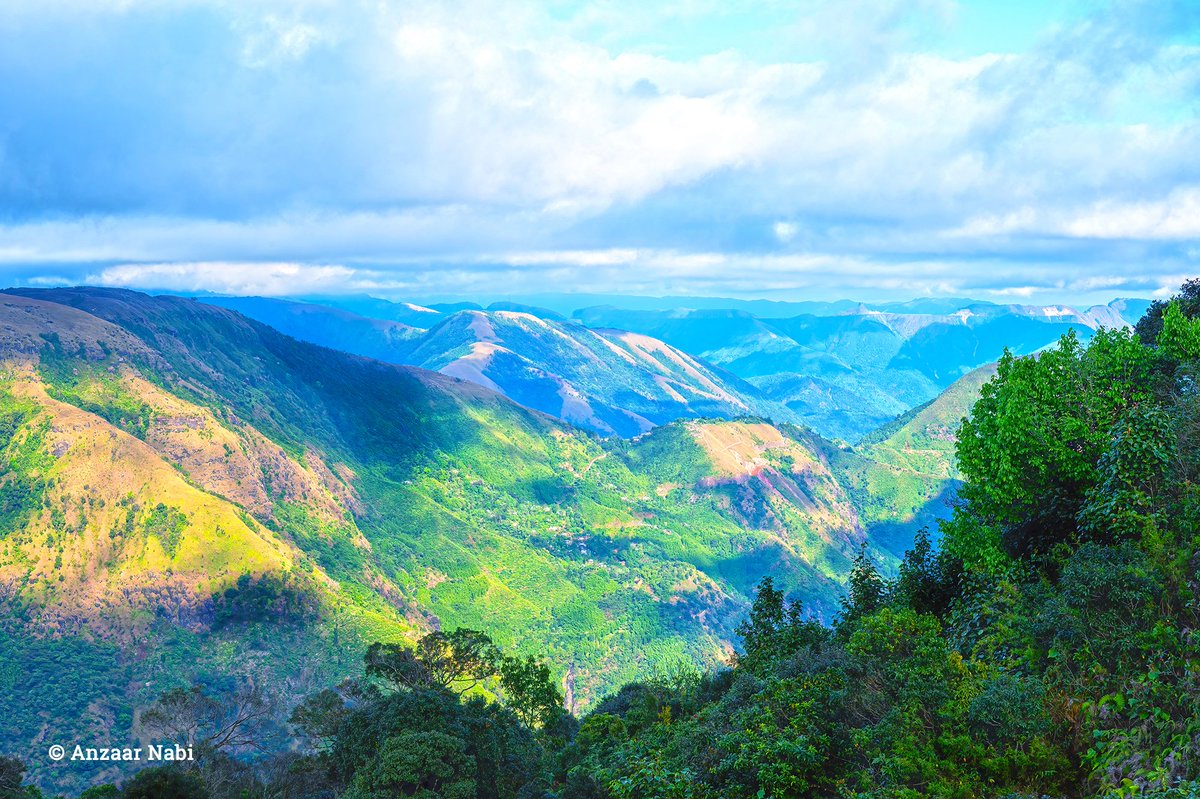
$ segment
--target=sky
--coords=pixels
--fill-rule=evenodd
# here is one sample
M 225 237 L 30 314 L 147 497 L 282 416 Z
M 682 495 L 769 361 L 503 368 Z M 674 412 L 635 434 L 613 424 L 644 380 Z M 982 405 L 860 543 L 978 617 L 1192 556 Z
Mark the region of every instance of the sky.
M 0 285 L 100 284 L 144 289 L 286 296 L 346 292 L 408 299 L 559 292 L 871 300 L 963 295 L 1000 302 L 1101 301 L 1121 296 L 1164 296 L 1200 270 L 1200 3 L 1195 0 L 660 0 L 441 0 L 0 0 Z

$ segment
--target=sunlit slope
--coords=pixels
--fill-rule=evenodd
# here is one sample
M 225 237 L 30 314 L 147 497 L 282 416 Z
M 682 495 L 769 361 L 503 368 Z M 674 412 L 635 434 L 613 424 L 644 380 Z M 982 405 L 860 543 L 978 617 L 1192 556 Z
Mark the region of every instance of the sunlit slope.
M 778 530 L 745 529 L 741 512 L 716 499 L 690 506 L 656 494 L 657 481 L 632 469 L 597 440 L 517 405 L 482 387 L 431 372 L 381 364 L 298 342 L 236 314 L 190 301 L 99 289 L 25 293 L 60 304 L 18 298 L 11 301 L 58 311 L 20 341 L 33 374 L 65 412 L 84 414 L 100 430 L 111 428 L 161 467 L 156 472 L 131 460 L 114 468 L 142 477 L 148 493 L 141 506 L 177 508 L 187 519 L 183 537 L 191 536 L 195 502 L 217 503 L 249 533 L 275 539 L 335 583 L 349 609 L 395 618 L 399 627 L 474 626 L 575 667 L 581 701 L 601 687 L 682 655 L 711 662 L 723 655 L 751 586 L 765 569 L 781 563 L 787 587 L 828 608 L 839 590 L 832 570 L 809 569 L 792 550 L 778 548 Z M 188 578 L 204 589 L 250 564 Z M 105 333 L 73 338 L 53 333 L 86 321 Z M 178 483 L 199 498 L 186 504 L 165 486 Z M 129 573 L 150 575 L 150 566 Z
M 640 470 L 654 476 L 656 494 L 685 506 L 709 503 L 758 536 L 755 545 L 720 564 L 721 576 L 745 589 L 767 572 L 786 584 L 820 585 L 828 591 L 808 593 L 810 609 L 830 619 L 836 607 L 828 598 L 839 594 L 854 555 L 867 537 L 855 507 L 831 470 L 820 440 L 798 427 L 778 427 L 754 421 L 676 423 L 635 441 L 626 457 Z
M 304 585 L 315 613 L 346 603 L 345 587 L 307 557 L 303 546 L 312 544 L 280 528 L 275 509 L 287 506 L 354 548 L 370 546 L 345 524 L 343 505 L 355 503 L 350 489 L 322 464 L 295 460 L 251 427 L 225 419 L 146 380 L 132 364 L 139 362 L 166 375 L 167 363 L 127 331 L 71 308 L 0 294 L 0 425 L 4 434 L 0 476 L 0 575 L 7 600 L 19 603 L 42 630 L 95 632 L 120 638 L 143 633 L 146 621 L 164 615 L 190 629 L 208 628 L 214 620 L 214 596 L 235 585 L 239 578 L 290 578 Z M 382 625 L 403 636 L 415 628 L 400 611 L 380 603 L 355 615 L 367 630 Z M 369 583 L 367 574 L 352 577 Z
M 379 363 L 297 341 L 233 312 L 187 300 L 108 290 L 27 291 L 4 300 L 0 329 L 7 338 L 10 405 L 28 404 L 64 431 L 83 425 L 87 446 L 60 454 L 75 461 L 69 502 L 87 504 L 87 492 L 103 485 L 104 511 L 79 514 L 47 510 L 60 502 L 47 465 L 25 466 L 15 449 L 8 457 L 6 485 L 25 475 L 35 512 L 19 518 L 5 540 L 8 584 L 18 586 L 21 607 L 69 608 L 74 628 L 109 636 L 127 635 L 141 594 L 157 619 L 210 636 L 216 611 L 204 598 L 246 574 L 307 575 L 324 611 L 302 622 L 328 638 L 335 627 L 359 636 L 400 638 L 433 626 L 483 628 L 502 643 L 545 654 L 574 679 L 574 697 L 586 703 L 599 691 L 684 657 L 712 664 L 725 656 L 754 585 L 765 573 L 826 618 L 835 611 L 852 555 L 864 541 L 886 569 L 923 510 L 911 504 L 943 489 L 946 480 L 876 463 L 798 428 L 749 421 L 671 422 L 634 441 L 602 440 L 514 403 L 485 387 L 430 371 Z M 608 340 L 612 347 L 686 371 L 693 365 L 635 335 Z M 901 476 L 906 493 L 893 510 L 873 503 L 862 490 L 881 471 Z M 123 501 L 135 503 L 135 545 L 108 536 Z M 99 626 L 85 601 L 116 585 L 132 588 L 110 593 L 114 609 Z M 63 549 L 63 572 L 49 572 L 67 535 L 84 536 Z M 158 591 L 159 584 L 184 585 L 187 594 Z M 31 416 L 20 421 L 23 432 L 38 424 Z M 237 637 L 235 624 L 220 634 Z
M 872 433 L 860 442 L 859 449 L 878 462 L 906 468 L 917 472 L 951 478 L 958 477 L 953 461 L 957 429 L 977 398 L 983 385 L 997 374 L 995 364 L 990 364 L 974 370 L 960 378 L 933 400 L 918 407 Z

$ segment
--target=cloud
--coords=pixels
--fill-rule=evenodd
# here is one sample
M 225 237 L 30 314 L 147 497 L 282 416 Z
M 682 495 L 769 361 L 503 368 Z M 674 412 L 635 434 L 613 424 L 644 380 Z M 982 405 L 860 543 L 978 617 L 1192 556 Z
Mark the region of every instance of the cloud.
M 1064 232 L 1073 236 L 1104 239 L 1110 238 L 1200 240 L 1200 187 L 1190 188 L 1174 190 L 1165 200 L 1136 203 L 1101 202 L 1091 209 L 1068 220 L 1063 226 Z
M 1001 215 L 974 218 L 948 235 L 970 237 L 1023 233 L 1103 240 L 1114 239 L 1189 241 L 1200 239 L 1200 187 L 1187 186 L 1175 189 L 1162 199 L 1137 202 L 1103 200 L 1082 208 L 1062 208 L 1040 209 L 1029 206 Z
M 111 266 L 88 276 L 86 283 L 120 287 L 142 287 L 187 292 L 213 292 L 242 295 L 284 296 L 345 290 L 347 279 L 354 277 L 355 271 L 339 265 L 317 265 L 286 263 L 255 263 L 210 262 L 206 263 L 143 264 Z
M 844 277 L 848 287 L 930 291 L 1123 288 L 1087 280 L 1182 274 L 1195 266 L 1200 227 L 1199 22 L 1194 3 L 1112 1 L 1090 16 L 1058 21 L 1023 52 L 961 51 L 953 43 L 960 8 L 947 1 L 726 3 L 695 0 L 650 5 L 608 0 L 553 6 L 521 0 L 379 1 L 51 0 L 14 9 L 0 24 L 0 270 L 103 278 L 275 286 L 277 265 L 303 268 L 295 278 L 436 291 L 502 275 L 521 284 L 555 279 L 615 290 L 748 290 L 759 277 L 764 290 L 833 291 Z M 758 270 L 747 278 L 720 273 L 729 269 Z
M 785 243 L 789 242 L 796 237 L 799 230 L 798 226 L 794 223 L 782 221 L 777 221 L 772 226 L 772 230 L 775 236 L 780 242 Z
M 790 298 L 813 297 L 872 299 L 899 296 L 994 296 L 1060 302 L 1065 293 L 1084 301 L 1108 301 L 1116 291 L 1125 296 L 1143 296 L 1180 285 L 1182 273 L 1164 268 L 1130 277 L 1113 273 L 1091 274 L 1091 268 L 1048 271 L 1045 262 L 1035 261 L 999 270 L 996 262 L 930 258 L 889 261 L 831 254 L 780 254 L 758 255 L 644 249 L 640 250 L 557 251 L 549 250 L 518 253 L 484 253 L 463 257 L 411 260 L 378 264 L 223 261 L 119 264 L 97 268 L 68 268 L 49 279 L 37 274 L 14 281 L 19 285 L 53 285 L 85 283 L 168 291 L 285 296 L 337 293 L 365 293 L 405 300 L 454 296 L 485 298 L 553 293 L 610 293 L 617 284 L 623 293 L 646 295 L 693 295 Z

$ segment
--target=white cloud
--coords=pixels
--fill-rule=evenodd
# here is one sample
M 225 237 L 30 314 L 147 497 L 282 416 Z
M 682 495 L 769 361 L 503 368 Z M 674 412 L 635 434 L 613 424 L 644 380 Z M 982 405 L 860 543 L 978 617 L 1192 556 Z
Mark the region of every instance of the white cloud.
M 402 23 L 393 36 L 399 73 L 430 86 L 434 99 L 426 123 L 429 162 L 438 166 L 436 174 L 428 176 L 440 191 L 469 201 L 602 208 L 615 201 L 635 201 L 669 186 L 689 183 L 716 170 L 747 165 L 763 154 L 771 138 L 755 99 L 735 81 L 740 75 L 720 58 L 686 66 L 655 59 L 611 55 L 599 47 L 560 38 L 509 44 L 487 30 L 472 32 L 453 22 L 432 21 Z M 638 85 L 658 87 L 650 94 L 633 91 Z
M 569 265 L 576 266 L 603 266 L 626 265 L 634 263 L 638 260 L 639 252 L 634 249 L 604 249 L 602 250 L 570 250 L 531 252 L 520 252 L 502 255 L 494 259 L 513 266 Z M 486 255 L 483 260 L 490 260 Z
M 345 290 L 347 281 L 355 276 L 354 270 L 338 265 L 319 265 L 288 263 L 261 263 L 208 262 L 204 263 L 130 264 L 108 267 L 87 277 L 87 283 L 107 286 L 143 288 L 189 292 L 209 291 L 229 294 L 275 296 L 283 296 Z
M 1125 239 L 1183 241 L 1200 239 L 1200 187 L 1178 187 L 1162 199 L 1134 202 L 1103 200 L 1084 207 L 1047 208 L 1025 207 L 1002 215 L 977 217 L 969 220 L 961 227 L 947 234 L 953 237 L 978 237 L 1027 233 L 1089 239 Z
M 920 50 L 955 13 L 949 0 L 774 4 L 767 11 L 789 23 L 755 34 L 773 48 L 715 47 L 688 53 L 653 38 L 711 20 L 748 21 L 760 5 L 690 0 L 641 8 L 623 0 L 597 0 L 560 19 L 526 0 L 457 0 L 436 4 L 380 0 L 209 0 L 46 0 L 0 21 L 0 104 L 18 122 L 0 131 L 0 264 L 135 264 L 87 273 L 112 280 L 234 281 L 252 264 L 317 265 L 295 279 L 397 288 L 470 285 L 469 274 L 523 285 L 555 280 L 650 290 L 752 286 L 785 290 L 850 283 L 901 290 L 1036 290 L 1055 285 L 1098 291 L 1123 261 L 1154 274 L 1177 274 L 1187 245 L 1200 239 L 1200 127 L 1195 112 L 1200 48 L 1173 43 L 1151 24 L 1130 24 L 1131 4 L 1053 34 L 1032 51 L 959 58 Z M 256 276 L 251 284 L 284 287 L 285 278 Z M 173 273 L 173 264 L 208 265 Z
M 789 242 L 797 236 L 798 227 L 795 223 L 782 221 L 777 221 L 772 226 L 772 230 L 775 236 L 780 242 L 785 243 Z
M 1098 203 L 1091 209 L 1066 221 L 1063 227 L 1064 232 L 1074 236 L 1107 239 L 1113 238 L 1160 239 L 1192 240 L 1200 238 L 1200 188 L 1175 189 L 1166 199 L 1150 202 L 1126 203 L 1107 201 Z
M 987 289 L 986 293 L 993 296 L 1004 297 L 1014 297 L 1026 299 L 1031 297 L 1038 293 L 1040 289 L 1044 290 L 1044 287 L 1028 286 L 1011 286 L 1000 289 Z

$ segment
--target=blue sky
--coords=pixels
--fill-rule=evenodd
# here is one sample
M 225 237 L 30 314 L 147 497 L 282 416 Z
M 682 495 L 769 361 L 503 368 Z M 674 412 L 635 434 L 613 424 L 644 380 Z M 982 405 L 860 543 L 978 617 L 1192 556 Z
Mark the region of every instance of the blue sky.
M 409 298 L 575 291 L 823 299 L 965 295 L 997 301 L 1094 301 L 1119 296 L 1161 296 L 1200 269 L 1200 2 L 911 0 L 664 0 L 398 2 L 361 0 L 0 0 L 0 279 L 11 284 L 99 283 L 154 289 L 288 295 L 345 291 Z

